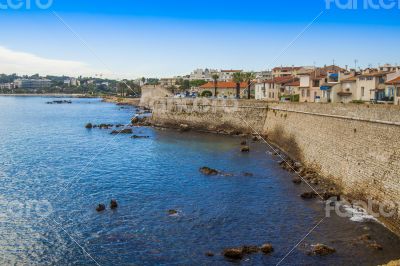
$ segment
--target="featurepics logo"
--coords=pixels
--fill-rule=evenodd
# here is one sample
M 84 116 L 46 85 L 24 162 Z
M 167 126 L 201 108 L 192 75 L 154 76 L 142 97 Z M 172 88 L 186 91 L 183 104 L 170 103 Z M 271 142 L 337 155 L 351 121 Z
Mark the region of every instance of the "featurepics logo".
M 325 0 L 327 10 L 334 8 L 345 10 L 353 10 L 362 9 L 366 10 L 368 9 L 379 10 L 400 9 L 400 0 Z
M 0 10 L 18 10 L 22 9 L 29 10 L 33 8 L 37 8 L 43 10 L 48 9 L 52 6 L 53 2 L 53 0 L 0 0 Z

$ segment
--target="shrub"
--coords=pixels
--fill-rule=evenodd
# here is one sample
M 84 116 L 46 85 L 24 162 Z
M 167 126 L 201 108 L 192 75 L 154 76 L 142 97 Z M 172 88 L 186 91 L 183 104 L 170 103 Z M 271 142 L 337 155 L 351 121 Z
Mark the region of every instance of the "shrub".
M 201 97 L 211 97 L 212 96 L 212 92 L 207 90 L 206 90 L 201 93 Z

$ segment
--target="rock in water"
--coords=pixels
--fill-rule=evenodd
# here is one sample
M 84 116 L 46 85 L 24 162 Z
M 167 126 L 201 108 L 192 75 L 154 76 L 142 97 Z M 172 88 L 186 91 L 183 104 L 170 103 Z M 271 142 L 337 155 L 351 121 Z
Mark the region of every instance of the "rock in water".
M 256 253 L 260 251 L 260 248 L 256 246 L 243 246 L 242 248 L 242 252 L 245 254 L 249 254 Z
M 120 130 L 115 130 L 110 133 L 112 134 L 131 134 L 133 133 L 132 129 L 128 128 Z
M 242 146 L 241 148 L 241 152 L 250 152 L 250 147 L 248 146 Z
M 268 254 L 272 252 L 273 250 L 273 246 L 270 244 L 264 244 L 260 249 L 264 254 Z
M 110 208 L 112 209 L 116 209 L 118 206 L 118 204 L 116 200 L 114 199 L 113 198 L 110 202 Z
M 244 254 L 243 255 L 243 250 L 238 248 L 228 248 L 230 249 L 225 249 L 222 254 L 223 254 L 224 257 L 232 259 L 242 259 Z
M 317 197 L 317 193 L 313 191 L 311 192 L 306 192 L 302 194 L 301 193 L 301 198 L 306 199 L 312 199 Z
M 291 181 L 295 184 L 301 184 L 302 182 L 301 178 L 295 178 Z
M 314 245 L 311 253 L 314 255 L 318 255 L 323 256 L 332 254 L 336 252 L 336 250 L 335 249 L 322 244 L 317 244 L 315 245 Z
M 99 204 L 96 208 L 97 213 L 98 212 L 101 212 L 105 210 L 106 208 L 107 207 L 103 204 Z
M 85 127 L 85 128 L 90 129 L 94 128 L 93 127 L 93 126 L 91 123 L 87 123 Z
M 189 125 L 185 124 L 181 124 L 179 128 L 179 129 L 181 132 L 185 132 L 190 131 L 190 129 Z
M 391 261 L 387 264 L 383 265 L 380 266 L 400 266 L 400 260 L 395 260 L 397 261 Z
M 214 253 L 210 252 L 206 252 L 205 255 L 209 257 L 213 257 L 214 255 Z
M 203 167 L 198 170 L 205 175 L 218 175 L 219 173 L 220 172 L 216 170 L 208 167 Z
M 173 209 L 169 209 L 171 210 L 168 210 L 168 215 L 177 215 L 178 213 L 178 211 Z
M 247 141 L 245 140 L 244 139 L 241 143 L 242 147 L 243 146 L 247 145 Z

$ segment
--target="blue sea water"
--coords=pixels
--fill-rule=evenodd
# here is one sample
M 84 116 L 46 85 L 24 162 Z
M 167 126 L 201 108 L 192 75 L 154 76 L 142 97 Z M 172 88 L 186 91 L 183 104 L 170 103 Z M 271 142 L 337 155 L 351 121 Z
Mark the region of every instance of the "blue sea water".
M 278 164 L 279 159 L 270 154 L 266 144 L 250 142 L 251 151 L 248 155 L 240 152 L 240 138 L 190 132 L 180 133 L 176 131 L 136 127 L 133 134 L 151 136 L 147 139 L 131 139 L 129 135 L 110 135 L 111 130 L 85 129 L 85 123 L 128 124 L 136 109 L 132 107 L 122 107 L 96 99 L 72 99 L 72 104 L 51 105 L 45 103 L 56 99 L 41 97 L 0 97 L 0 265 L 7 265 L 264 265 L 276 265 L 284 258 L 280 265 L 378 265 L 400 256 L 400 243 L 399 238 L 374 221 L 355 222 L 334 215 L 323 220 L 314 230 L 310 232 L 325 216 L 324 203 L 318 200 L 304 201 L 298 195 L 308 190 L 306 186 L 296 186 L 291 181 L 294 175 L 281 169 Z M 246 245 L 260 245 L 272 242 L 275 251 L 269 255 L 255 254 L 247 256 L 240 262 L 226 260 L 220 253 L 225 248 Z M 326 257 L 307 256 L 311 244 L 323 243 L 335 248 L 337 253 Z M 383 247 L 383 251 L 376 251 L 357 241 L 358 237 L 367 233 Z M 204 176 L 198 171 L 201 166 L 208 166 L 232 174 L 228 176 Z M 111 199 L 116 199 L 120 206 L 115 210 L 110 210 L 108 204 Z M 99 213 L 94 210 L 99 202 L 107 205 L 106 211 Z M 178 215 L 167 215 L 170 209 L 178 210 Z M 205 256 L 206 251 L 214 253 L 213 257 Z M 245 176 L 243 172 L 251 172 L 254 176 Z

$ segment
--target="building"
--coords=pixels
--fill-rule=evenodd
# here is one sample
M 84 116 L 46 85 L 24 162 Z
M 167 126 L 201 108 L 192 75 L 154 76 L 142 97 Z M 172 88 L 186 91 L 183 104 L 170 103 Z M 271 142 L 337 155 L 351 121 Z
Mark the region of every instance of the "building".
M 357 83 L 358 77 L 354 76 L 355 77 L 352 77 L 341 80 L 340 85 L 341 86 L 334 86 L 332 89 L 332 102 L 337 103 L 349 103 L 360 98 L 359 92 L 357 89 Z
M 192 72 L 189 77 L 189 80 L 201 80 L 212 81 L 212 75 L 216 73 L 218 74 L 218 70 L 209 69 L 205 68 L 207 69 L 197 69 Z
M 68 78 L 64 80 L 64 84 L 68 86 L 80 86 L 80 81 L 78 79 L 74 78 Z
M 159 84 L 162 86 L 166 87 L 177 86 L 178 80 L 178 78 L 162 78 L 159 80 Z
M 356 100 L 365 101 L 381 101 L 385 100 L 385 94 L 386 84 L 385 86 L 386 79 L 386 75 L 390 72 L 382 72 L 378 71 L 378 72 L 365 73 L 357 77 L 357 89 L 356 94 L 359 98 Z
M 384 72 L 393 72 L 400 71 L 400 66 L 394 66 L 390 64 L 385 64 L 381 66 L 379 66 L 379 71 Z
M 236 96 L 236 88 L 237 84 L 234 82 L 218 81 L 217 84 L 217 95 L 218 97 L 229 98 L 235 98 Z M 210 91 L 213 97 L 214 96 L 215 97 L 214 93 L 215 89 L 215 83 L 213 82 L 208 82 L 198 88 L 198 92 L 200 95 L 205 91 Z M 240 85 L 240 97 L 242 98 L 246 98 L 247 96 L 247 88 L 248 84 L 246 82 L 242 82 Z
M 18 79 L 14 81 L 15 88 L 25 89 L 30 90 L 35 90 L 49 88 L 51 85 L 51 80 L 45 79 Z
M 15 86 L 14 87 L 14 83 L 2 83 L 4 84 L 0 84 L 0 89 L 3 90 L 13 90 Z
M 400 105 L 400 77 L 397 77 L 397 78 L 390 80 L 386 82 L 386 89 L 388 93 L 389 91 L 389 95 L 393 95 L 393 103 L 396 105 Z
M 275 101 L 279 101 L 281 96 L 285 95 L 287 91 L 294 92 L 293 91 L 298 84 L 293 82 L 299 81 L 298 79 L 292 76 L 287 76 L 285 77 L 279 77 L 267 80 L 258 80 L 255 85 L 255 98 L 258 100 Z
M 296 76 L 301 69 L 302 71 L 302 67 L 296 67 L 294 66 L 290 67 L 286 67 L 280 66 L 282 67 L 276 67 L 272 70 L 272 74 L 273 78 L 281 77 Z
M 219 80 L 221 81 L 228 82 L 233 80 L 233 74 L 239 72 L 243 72 L 243 70 L 222 70 L 218 73 L 217 73 L 219 76 Z

